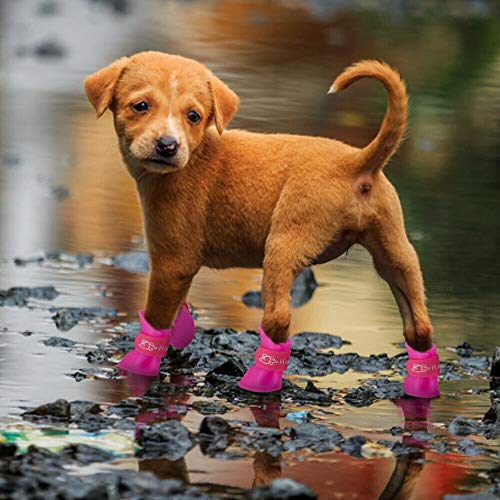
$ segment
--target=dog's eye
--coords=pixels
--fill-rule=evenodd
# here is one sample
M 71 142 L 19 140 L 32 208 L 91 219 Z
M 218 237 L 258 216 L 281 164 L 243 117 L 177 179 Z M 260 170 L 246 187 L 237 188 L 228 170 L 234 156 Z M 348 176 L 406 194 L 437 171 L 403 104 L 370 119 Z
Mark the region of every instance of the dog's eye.
M 190 122 L 194 124 L 198 123 L 201 119 L 201 117 L 197 112 L 193 111 L 189 111 L 187 114 L 187 117 Z
M 132 107 L 135 111 L 143 113 L 143 112 L 147 111 L 149 106 L 148 105 L 145 101 L 142 101 L 138 103 L 132 105 Z

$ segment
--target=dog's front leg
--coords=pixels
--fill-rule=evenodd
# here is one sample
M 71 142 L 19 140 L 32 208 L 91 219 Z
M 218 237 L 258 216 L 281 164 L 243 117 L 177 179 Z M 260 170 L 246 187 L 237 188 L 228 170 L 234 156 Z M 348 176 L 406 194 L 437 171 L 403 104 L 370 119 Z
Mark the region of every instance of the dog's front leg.
M 178 262 L 163 259 L 158 261 L 153 258 L 151 268 L 146 307 L 145 311 L 140 311 L 140 319 L 141 331 L 134 341 L 134 350 L 128 353 L 119 364 L 120 368 L 133 373 L 150 376 L 155 376 L 159 374 L 160 361 L 166 354 L 170 344 L 177 349 L 181 349 L 191 342 L 194 336 L 195 330 L 194 322 L 185 301 L 192 279 L 196 273 L 194 269 L 190 272 L 186 272 L 187 267 Z
M 145 312 L 145 318 L 151 326 L 159 330 L 171 328 L 179 310 L 186 299 L 191 283 L 197 271 L 186 271 L 181 265 L 174 262 L 156 264 L 153 260 L 150 273 Z

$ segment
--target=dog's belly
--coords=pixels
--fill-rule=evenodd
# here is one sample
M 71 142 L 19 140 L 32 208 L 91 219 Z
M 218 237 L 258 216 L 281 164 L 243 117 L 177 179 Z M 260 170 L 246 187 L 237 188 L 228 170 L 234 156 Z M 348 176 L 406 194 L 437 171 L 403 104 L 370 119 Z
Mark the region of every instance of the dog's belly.
M 331 242 L 323 251 L 323 252 L 312 261 L 311 264 L 322 264 L 328 262 L 337 258 L 341 255 L 347 252 L 354 243 L 354 239 L 348 236 L 344 236 L 341 240 Z

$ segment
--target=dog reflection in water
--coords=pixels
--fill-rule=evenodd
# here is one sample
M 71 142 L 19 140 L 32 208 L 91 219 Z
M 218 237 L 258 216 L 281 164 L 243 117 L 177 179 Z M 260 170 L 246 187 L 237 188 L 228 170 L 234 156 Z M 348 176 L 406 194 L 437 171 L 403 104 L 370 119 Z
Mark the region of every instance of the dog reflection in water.
M 394 470 L 389 480 L 380 497 L 381 500 L 400 499 L 410 498 L 415 488 L 424 466 L 426 443 L 411 436 L 407 436 L 403 435 L 402 440 L 403 444 L 412 448 L 411 452 L 397 458 Z M 404 419 L 404 423 L 403 428 L 405 433 L 428 432 L 432 426 L 430 419 L 431 405 L 431 399 L 408 398 L 404 397 L 393 401 L 398 408 Z
M 191 398 L 187 392 L 188 388 L 193 384 L 193 380 L 190 376 L 174 374 L 170 376 L 170 383 L 166 387 L 175 388 L 175 390 L 166 394 L 162 408 L 141 411 L 136 418 L 135 437 L 137 438 L 141 429 L 146 426 L 154 423 L 173 419 L 182 421 L 187 414 Z M 152 472 L 161 479 L 177 479 L 186 484 L 191 483 L 185 458 L 173 461 L 162 458 L 154 458 L 142 459 L 138 460 L 139 470 Z M 265 452 L 257 452 L 254 456 L 254 474 L 253 487 L 262 486 L 271 482 L 281 476 L 281 454 L 274 456 Z M 259 407 L 253 405 L 250 409 L 258 425 L 264 427 L 279 428 L 280 402 L 274 400 Z M 124 372 L 124 378 L 131 396 L 140 398 L 146 393 L 152 380 L 150 377 Z

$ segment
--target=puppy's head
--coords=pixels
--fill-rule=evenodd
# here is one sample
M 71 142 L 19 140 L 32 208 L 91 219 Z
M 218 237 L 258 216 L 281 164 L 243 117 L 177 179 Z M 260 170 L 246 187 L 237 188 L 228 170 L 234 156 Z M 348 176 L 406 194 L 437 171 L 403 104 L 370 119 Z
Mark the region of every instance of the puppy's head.
M 84 84 L 87 97 L 100 117 L 108 108 L 114 113 L 114 120 L 122 154 L 128 165 L 159 173 L 167 173 L 184 168 L 187 164 L 192 153 L 200 144 L 208 126 L 215 125 L 220 135 L 238 108 L 237 95 L 203 65 L 193 60 L 157 52 L 141 52 L 129 58 L 122 58 L 88 77 Z

